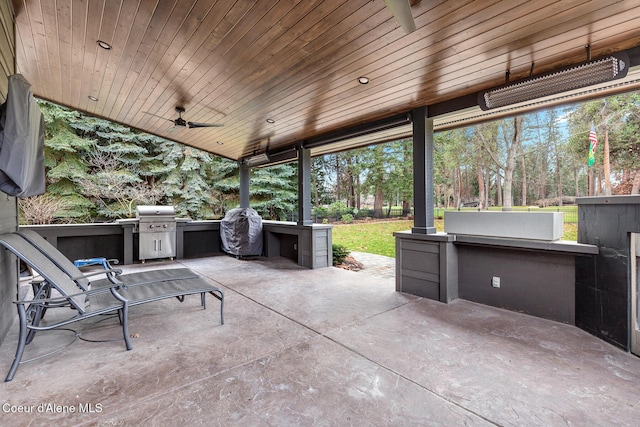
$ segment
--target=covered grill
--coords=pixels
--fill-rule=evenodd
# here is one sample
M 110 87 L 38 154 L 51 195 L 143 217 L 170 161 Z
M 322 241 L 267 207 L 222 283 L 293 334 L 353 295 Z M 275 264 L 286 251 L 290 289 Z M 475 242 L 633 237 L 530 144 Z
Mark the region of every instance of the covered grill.
M 143 205 L 137 207 L 137 212 L 139 235 L 139 258 L 143 263 L 146 259 L 169 258 L 173 259 L 176 255 L 176 225 L 175 210 L 173 206 L 147 206 Z
M 263 250 L 262 233 L 262 220 L 260 216 L 254 209 L 248 208 L 237 208 L 228 211 L 220 224 L 220 234 L 223 252 L 224 251 L 237 257 L 257 255 L 261 255 Z

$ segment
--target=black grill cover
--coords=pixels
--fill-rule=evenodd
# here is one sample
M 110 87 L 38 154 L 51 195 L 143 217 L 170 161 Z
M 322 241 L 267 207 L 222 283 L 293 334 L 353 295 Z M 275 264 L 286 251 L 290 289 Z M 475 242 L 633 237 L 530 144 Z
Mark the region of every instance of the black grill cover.
M 263 245 L 262 232 L 262 220 L 260 216 L 254 209 L 248 208 L 236 208 L 227 212 L 224 218 L 221 222 L 220 229 L 221 242 L 223 251 L 236 256 L 257 256 L 262 254 Z

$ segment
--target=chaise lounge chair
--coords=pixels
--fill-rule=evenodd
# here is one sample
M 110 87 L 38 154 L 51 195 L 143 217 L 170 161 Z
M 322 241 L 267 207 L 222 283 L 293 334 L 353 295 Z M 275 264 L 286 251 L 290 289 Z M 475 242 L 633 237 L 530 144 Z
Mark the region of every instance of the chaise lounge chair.
M 128 331 L 128 316 L 130 307 L 174 297 L 183 302 L 185 295 L 200 294 L 202 307 L 206 309 L 206 294 L 210 293 L 221 302 L 220 315 L 222 324 L 224 324 L 223 310 L 224 294 L 222 290 L 212 285 L 203 278 L 187 269 L 181 269 L 180 274 L 163 272 L 159 270 L 151 272 L 145 277 L 144 273 L 135 273 L 135 278 L 139 280 L 130 285 L 125 279 L 131 275 L 120 275 L 118 270 L 106 271 L 107 274 L 113 274 L 117 284 L 105 279 L 90 281 L 90 277 L 105 274 L 105 269 L 73 278 L 42 252 L 17 233 L 0 235 L 0 244 L 17 256 L 43 278 L 33 284 L 34 294 L 33 299 L 13 302 L 17 305 L 19 320 L 19 338 L 14 360 L 5 381 L 11 381 L 20 365 L 25 348 L 33 339 L 36 332 L 54 329 L 97 316 L 107 314 L 117 314 L 122 326 L 123 337 L 127 351 L 132 349 Z M 42 322 L 47 310 L 61 307 L 71 308 L 70 315 L 47 323 Z M 51 289 L 55 289 L 61 296 L 51 297 Z M 80 287 L 79 282 L 86 283 L 87 289 Z
M 105 281 L 91 282 L 80 269 L 55 247 L 38 233 L 32 230 L 19 230 L 16 234 L 22 237 L 41 252 L 69 276 L 74 280 L 81 290 L 89 290 L 91 286 L 110 285 Z M 187 268 L 163 269 L 128 274 L 120 276 L 121 270 L 114 269 L 112 264 L 117 264 L 118 260 L 108 260 L 102 257 L 100 265 L 106 265 L 105 272 L 107 277 L 112 284 L 118 284 L 124 282 L 128 285 L 152 283 L 161 280 L 171 279 L 192 278 L 199 276 Z

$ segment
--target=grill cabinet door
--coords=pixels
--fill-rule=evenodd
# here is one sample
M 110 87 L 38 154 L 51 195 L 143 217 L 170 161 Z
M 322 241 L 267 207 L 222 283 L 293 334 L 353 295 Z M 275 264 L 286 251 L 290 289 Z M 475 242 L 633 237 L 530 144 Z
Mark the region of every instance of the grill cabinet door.
M 160 258 L 173 258 L 176 254 L 176 234 L 171 232 L 155 232 L 151 233 L 140 233 L 139 258 L 142 260 Z

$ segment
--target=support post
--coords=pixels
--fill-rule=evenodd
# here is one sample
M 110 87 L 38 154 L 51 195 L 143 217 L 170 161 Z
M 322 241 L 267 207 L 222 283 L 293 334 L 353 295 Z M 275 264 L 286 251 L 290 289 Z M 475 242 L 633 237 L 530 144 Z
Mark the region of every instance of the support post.
M 434 225 L 434 191 L 433 182 L 434 178 L 433 167 L 434 140 L 433 123 L 433 119 L 427 117 L 427 107 L 420 107 L 412 110 L 413 134 L 413 171 L 414 201 L 414 226 L 411 233 L 424 234 L 433 234 L 437 232 Z
M 250 174 L 250 168 L 241 161 L 238 162 L 239 168 L 240 194 L 240 208 L 246 209 L 250 207 L 250 201 L 249 203 L 250 196 L 249 192 Z
M 311 160 L 310 149 L 305 148 L 300 144 L 298 147 L 298 225 L 312 225 L 313 223 L 311 216 Z

